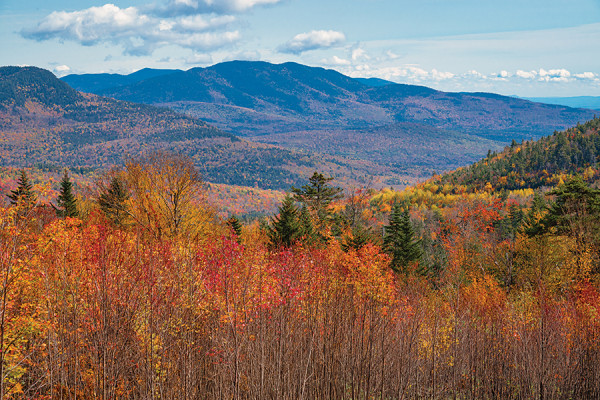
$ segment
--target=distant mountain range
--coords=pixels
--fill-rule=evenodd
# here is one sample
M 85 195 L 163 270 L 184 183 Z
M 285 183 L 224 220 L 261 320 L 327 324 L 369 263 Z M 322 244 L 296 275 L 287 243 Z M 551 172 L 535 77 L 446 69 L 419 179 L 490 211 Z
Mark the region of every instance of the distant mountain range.
M 145 69 L 129 75 L 102 74 L 70 75 L 58 80 L 50 72 L 34 67 L 0 67 L 0 153 L 4 165 L 18 166 L 37 164 L 99 168 L 121 163 L 127 158 L 158 149 L 182 152 L 194 158 L 207 180 L 212 182 L 285 189 L 300 183 L 315 170 L 322 171 L 351 186 L 375 177 L 376 185 L 402 185 L 438 172 L 470 164 L 485 155 L 489 149 L 498 150 L 513 139 L 535 138 L 592 119 L 594 111 L 539 103 L 487 93 L 445 93 L 421 86 L 403 85 L 375 79 L 353 79 L 334 71 L 292 63 L 278 64 L 236 61 L 186 71 Z
M 194 159 L 206 179 L 213 182 L 282 189 L 303 183 L 314 170 L 319 169 L 331 174 L 336 173 L 349 184 L 370 171 L 385 176 L 386 172 L 377 165 L 331 157 L 296 152 L 265 144 L 249 142 L 191 117 L 163 108 L 121 101 L 78 92 L 46 70 L 33 67 L 1 67 L 0 72 L 0 157 L 3 166 L 21 167 L 25 166 L 59 169 L 65 167 L 109 168 L 154 150 L 164 150 L 187 154 Z
M 310 130 L 361 129 L 371 127 L 392 126 L 397 123 L 414 123 L 464 133 L 502 142 L 539 137 L 558 129 L 563 129 L 592 118 L 594 111 L 536 103 L 516 98 L 487 93 L 445 93 L 421 86 L 394 84 L 381 80 L 352 79 L 335 71 L 292 63 L 272 64 L 264 62 L 233 61 L 214 65 L 210 67 L 171 72 L 149 78 L 127 75 L 125 79 L 134 79 L 133 83 L 95 90 L 94 93 L 117 99 L 148 104 L 159 104 L 192 115 L 240 136 L 257 136 Z M 62 79 L 79 90 L 89 90 L 93 85 L 82 82 L 96 82 L 100 75 L 77 75 L 78 84 L 72 75 Z

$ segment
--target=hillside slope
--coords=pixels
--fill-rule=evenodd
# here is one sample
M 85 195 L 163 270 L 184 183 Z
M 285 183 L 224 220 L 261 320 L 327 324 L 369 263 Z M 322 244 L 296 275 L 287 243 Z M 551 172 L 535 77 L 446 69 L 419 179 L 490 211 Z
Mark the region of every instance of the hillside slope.
M 552 186 L 558 183 L 569 174 L 581 174 L 590 182 L 596 181 L 600 176 L 600 118 L 595 118 L 585 123 L 534 141 L 514 142 L 500 153 L 490 152 L 487 157 L 468 167 L 462 168 L 441 177 L 441 182 L 468 187 L 481 190 L 486 187 L 497 190 L 510 190 L 528 188 L 538 188 L 544 186 Z
M 256 135 L 279 134 L 288 132 L 337 128 L 351 129 L 390 125 L 399 122 L 410 122 L 502 141 L 536 138 L 558 129 L 564 129 L 593 117 L 593 111 L 531 102 L 526 100 L 487 93 L 446 93 L 415 85 L 373 83 L 348 77 L 334 71 L 292 63 L 272 64 L 264 62 L 231 61 L 204 68 L 194 68 L 187 71 L 180 71 L 138 81 L 129 85 L 100 90 L 96 93 L 124 100 L 163 105 L 186 112 L 239 135 Z M 260 117 L 253 118 L 253 113 L 259 113 Z M 93 73 L 88 79 L 95 79 Z
M 186 154 L 194 159 L 206 179 L 212 182 L 285 189 L 303 182 L 305 178 L 317 169 L 339 176 L 342 181 L 352 182 L 368 173 L 378 174 L 384 179 L 390 172 L 377 165 L 351 159 L 324 157 L 318 154 L 292 151 L 269 145 L 243 140 L 191 117 L 176 113 L 167 109 L 121 101 L 78 92 L 46 70 L 33 67 L 2 67 L 0 71 L 0 157 L 4 166 L 40 166 L 106 168 L 154 150 L 166 150 Z

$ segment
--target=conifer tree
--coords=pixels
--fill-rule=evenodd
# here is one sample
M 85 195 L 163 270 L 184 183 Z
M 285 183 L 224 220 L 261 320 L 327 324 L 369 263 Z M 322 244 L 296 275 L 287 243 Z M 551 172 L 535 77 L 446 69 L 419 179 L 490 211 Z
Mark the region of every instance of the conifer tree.
M 127 212 L 125 203 L 129 196 L 124 183 L 121 179 L 116 176 L 114 176 L 111 180 L 109 187 L 99 196 L 98 203 L 101 209 L 110 220 L 117 225 L 121 225 L 122 224 Z
M 298 211 L 295 205 L 292 197 L 288 195 L 284 199 L 281 206 L 279 208 L 279 215 L 271 218 L 271 222 L 268 227 L 267 232 L 272 247 L 290 247 L 301 238 L 302 230 L 298 217 Z
M 25 209 L 29 209 L 33 207 L 37 201 L 37 197 L 33 191 L 33 186 L 29 180 L 26 172 L 23 168 L 19 173 L 18 185 L 16 189 L 6 196 L 10 199 L 10 204 L 15 206 L 19 205 L 25 208 Z
M 344 235 L 343 240 L 341 244 L 342 249 L 347 252 L 351 249 L 359 250 L 371 241 L 371 231 L 369 228 L 365 228 L 360 225 L 358 225 L 352 228 L 351 235 Z
M 57 207 L 55 207 L 56 212 L 59 217 L 74 217 L 78 216 L 76 201 L 73 192 L 73 185 L 70 179 L 67 169 L 65 169 L 63 175 L 60 185 L 59 195 L 57 199 Z
M 236 215 L 232 215 L 227 221 L 227 224 L 232 230 L 238 239 L 238 243 L 239 242 L 239 238 L 242 232 L 242 226 L 239 220 Z
M 298 218 L 300 226 L 300 236 L 305 244 L 313 244 L 317 239 L 317 235 L 314 228 L 311 217 L 306 205 L 303 205 L 300 210 Z
M 341 193 L 342 189 L 338 187 L 333 187 L 328 183 L 334 179 L 331 177 L 326 177 L 320 173 L 314 172 L 313 176 L 309 178 L 309 184 L 305 185 L 300 188 L 292 188 L 292 192 L 295 200 L 300 203 L 307 206 L 313 217 L 313 226 L 318 235 L 325 239 L 327 227 L 327 224 L 331 218 L 332 214 L 330 206 L 333 201 L 342 197 Z
M 389 220 L 389 225 L 385 227 L 384 242 L 383 250 L 392 256 L 391 266 L 394 271 L 399 272 L 407 272 L 407 267 L 413 262 L 418 261 L 422 258 L 421 242 L 415 238 L 414 230 L 410 218 L 408 206 L 403 209 L 399 203 L 395 203 L 392 209 Z

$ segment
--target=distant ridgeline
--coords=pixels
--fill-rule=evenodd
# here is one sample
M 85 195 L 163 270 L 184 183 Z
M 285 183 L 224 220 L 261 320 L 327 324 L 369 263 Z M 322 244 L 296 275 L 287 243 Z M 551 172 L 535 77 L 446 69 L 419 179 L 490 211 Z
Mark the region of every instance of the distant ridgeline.
M 469 167 L 461 168 L 440 178 L 441 183 L 464 186 L 473 190 L 493 189 L 498 190 L 512 190 L 526 188 L 537 188 L 547 186 L 553 186 L 563 181 L 567 175 L 580 174 L 588 182 L 595 182 L 600 175 L 599 159 L 600 155 L 600 118 L 595 118 L 585 123 L 540 139 L 536 141 L 513 142 L 500 153 L 489 152 L 487 157 Z

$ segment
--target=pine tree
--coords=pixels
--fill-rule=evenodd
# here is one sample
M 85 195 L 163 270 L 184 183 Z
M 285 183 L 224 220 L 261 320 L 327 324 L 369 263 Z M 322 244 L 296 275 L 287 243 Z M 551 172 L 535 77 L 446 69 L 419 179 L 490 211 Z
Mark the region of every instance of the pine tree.
M 33 186 L 30 181 L 25 170 L 20 170 L 17 189 L 12 191 L 7 196 L 10 200 L 10 204 L 14 206 L 18 205 L 24 207 L 25 210 L 29 210 L 34 206 L 37 201 L 37 197 L 33 191 Z
M 301 227 L 300 236 L 304 244 L 314 244 L 318 240 L 318 236 L 315 231 L 310 214 L 306 206 L 307 205 L 303 205 L 299 212 L 298 220 Z
M 392 259 L 391 264 L 392 269 L 397 272 L 407 272 L 407 267 L 412 263 L 420 260 L 422 256 L 421 243 L 415 237 L 414 229 L 410 220 L 410 214 L 407 206 L 403 209 L 399 203 L 395 203 L 392 209 L 389 220 L 389 225 L 385 227 L 384 242 L 384 251 L 391 255 Z
M 59 217 L 77 217 L 78 215 L 76 200 L 73 193 L 73 185 L 69 177 L 68 171 L 65 168 L 63 175 L 60 185 L 59 195 L 57 199 L 57 207 L 55 207 L 56 212 Z
M 98 203 L 101 209 L 110 220 L 117 225 L 121 225 L 126 215 L 126 205 L 125 203 L 129 196 L 124 183 L 122 180 L 115 176 L 111 180 L 109 187 L 99 196 Z
M 268 227 L 267 234 L 270 240 L 270 245 L 275 248 L 280 247 L 290 247 L 301 238 L 302 230 L 298 217 L 298 211 L 294 203 L 293 198 L 288 195 L 284 199 L 281 206 L 279 208 L 279 215 L 271 218 L 271 222 Z
M 239 220 L 236 215 L 232 215 L 227 221 L 227 225 L 231 228 L 237 238 L 239 243 L 239 238 L 242 232 L 242 226 Z

